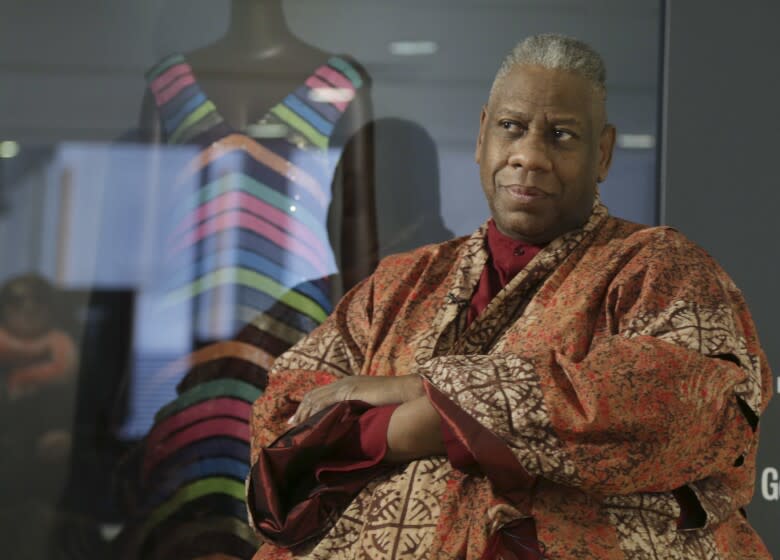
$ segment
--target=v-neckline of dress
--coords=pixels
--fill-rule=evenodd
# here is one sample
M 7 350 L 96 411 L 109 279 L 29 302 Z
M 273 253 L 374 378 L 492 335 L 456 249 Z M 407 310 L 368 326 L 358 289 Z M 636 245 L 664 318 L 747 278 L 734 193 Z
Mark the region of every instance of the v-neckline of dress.
M 235 126 L 221 112 L 209 93 L 205 90 L 199 77 L 189 60 L 183 53 L 177 53 L 181 58 L 182 63 L 188 67 L 194 83 L 203 95 L 206 102 L 210 102 L 214 108 L 213 111 L 221 120 L 224 126 L 229 130 L 231 134 L 238 134 L 246 137 L 259 144 L 260 140 L 248 134 L 246 130 Z M 334 56 L 332 55 L 323 62 L 319 63 L 306 75 L 302 81 L 298 82 L 296 87 L 290 91 L 295 91 L 306 84 L 307 81 L 316 75 L 318 69 L 327 64 L 330 59 Z M 288 93 L 268 107 L 258 118 L 254 119 L 255 122 L 262 122 L 270 117 L 274 108 L 282 104 L 289 94 Z

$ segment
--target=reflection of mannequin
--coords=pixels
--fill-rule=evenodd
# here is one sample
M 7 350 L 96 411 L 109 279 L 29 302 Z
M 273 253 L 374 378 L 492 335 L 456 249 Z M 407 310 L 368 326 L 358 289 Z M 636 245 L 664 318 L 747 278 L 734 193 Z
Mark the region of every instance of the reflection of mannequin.
M 216 42 L 185 56 L 200 84 L 228 123 L 234 128 L 244 130 L 256 122 L 275 104 L 296 88 L 313 69 L 327 60 L 329 55 L 304 43 L 292 35 L 285 22 L 281 0 L 232 0 L 230 25 L 226 35 Z M 334 195 L 341 190 L 341 201 L 334 196 L 334 203 L 343 205 L 343 216 L 340 231 L 340 247 L 333 247 L 341 256 L 341 270 L 344 289 L 348 289 L 372 271 L 377 259 L 374 195 L 373 139 L 370 128 L 365 126 L 371 117 L 371 106 L 367 88 L 363 88 L 340 121 L 331 139 L 331 144 L 344 146 L 334 187 Z M 147 92 L 143 105 L 140 126 L 143 137 L 148 141 L 160 142 L 162 138 L 160 123 L 152 96 Z
M 375 121 L 373 125 L 376 139 L 377 204 L 383 211 L 378 217 L 378 227 L 382 256 L 408 251 L 425 244 L 443 242 L 454 235 L 444 224 L 441 215 L 438 157 L 436 144 L 428 132 L 419 124 L 400 118 L 383 118 Z M 409 205 L 408 200 L 414 200 L 415 204 Z

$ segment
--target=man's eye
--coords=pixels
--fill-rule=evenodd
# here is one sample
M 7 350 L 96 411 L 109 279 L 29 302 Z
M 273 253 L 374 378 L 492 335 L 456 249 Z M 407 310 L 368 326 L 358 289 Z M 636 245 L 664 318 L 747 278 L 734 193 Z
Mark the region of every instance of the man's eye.
M 554 129 L 553 132 L 553 137 L 557 140 L 568 140 L 574 138 L 574 134 L 569 131 L 561 129 Z
M 503 129 L 508 130 L 515 130 L 518 128 L 518 124 L 515 122 L 507 120 L 502 120 L 499 124 Z

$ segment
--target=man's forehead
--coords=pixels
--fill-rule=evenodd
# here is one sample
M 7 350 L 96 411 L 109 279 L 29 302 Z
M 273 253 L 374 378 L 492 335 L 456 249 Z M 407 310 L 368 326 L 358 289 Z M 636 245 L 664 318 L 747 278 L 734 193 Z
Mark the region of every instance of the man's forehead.
M 582 120 L 589 118 L 599 110 L 599 100 L 595 94 L 593 87 L 587 79 L 571 71 L 524 65 L 516 65 L 494 85 L 488 104 L 491 110 L 530 114 L 542 112 L 557 119 Z

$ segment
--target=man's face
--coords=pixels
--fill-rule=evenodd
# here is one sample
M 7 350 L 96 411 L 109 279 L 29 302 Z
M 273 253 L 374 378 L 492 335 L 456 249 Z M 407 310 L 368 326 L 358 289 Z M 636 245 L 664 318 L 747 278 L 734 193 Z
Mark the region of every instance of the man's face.
M 586 79 L 568 71 L 547 69 L 538 66 L 518 65 L 498 82 L 487 105 L 483 108 L 475 158 L 480 167 L 481 183 L 498 229 L 506 235 L 535 244 L 542 244 L 584 224 L 590 214 L 596 191 L 597 182 L 605 178 L 610 164 L 615 135 L 614 127 L 604 124 L 603 109 L 591 85 Z

